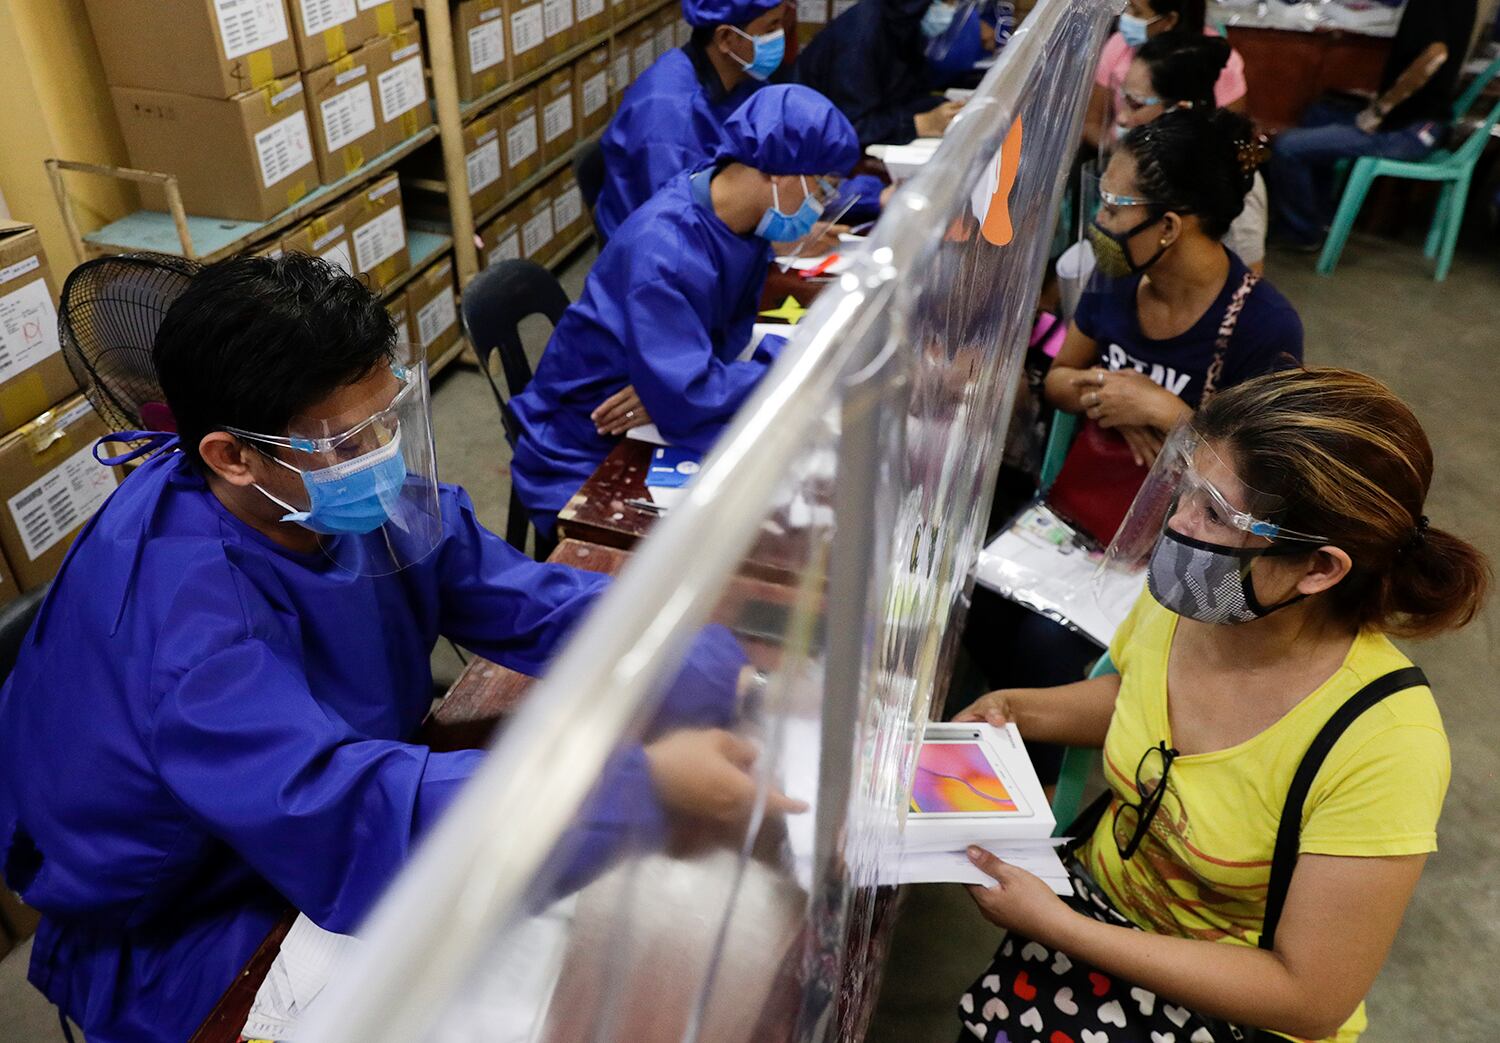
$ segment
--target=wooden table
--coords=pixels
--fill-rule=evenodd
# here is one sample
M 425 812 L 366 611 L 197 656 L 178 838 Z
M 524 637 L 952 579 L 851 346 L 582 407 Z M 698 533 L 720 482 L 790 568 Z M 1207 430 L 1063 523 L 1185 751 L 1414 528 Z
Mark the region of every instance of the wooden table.
M 1330 91 L 1377 91 L 1392 40 L 1340 30 L 1297 31 L 1273 28 L 1230 27 L 1226 33 L 1230 43 L 1244 58 L 1250 116 L 1264 131 L 1277 132 L 1297 125 L 1306 109 L 1321 95 Z

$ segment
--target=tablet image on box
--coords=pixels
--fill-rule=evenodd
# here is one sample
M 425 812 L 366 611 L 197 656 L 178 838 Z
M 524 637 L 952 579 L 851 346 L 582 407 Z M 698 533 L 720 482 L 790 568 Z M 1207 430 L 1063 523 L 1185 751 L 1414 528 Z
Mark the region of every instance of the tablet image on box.
M 1008 783 L 1001 767 L 984 744 L 976 737 L 972 739 L 940 740 L 928 739 L 921 745 L 910 804 L 911 813 L 932 816 L 1030 816 L 1030 810 L 1018 794 L 1018 788 Z

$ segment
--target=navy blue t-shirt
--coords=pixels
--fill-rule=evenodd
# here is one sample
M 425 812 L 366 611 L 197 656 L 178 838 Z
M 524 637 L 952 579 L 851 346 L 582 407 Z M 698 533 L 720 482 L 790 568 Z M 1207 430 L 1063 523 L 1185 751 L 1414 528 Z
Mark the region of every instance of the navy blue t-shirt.
M 1215 353 L 1219 328 L 1233 294 L 1242 285 L 1247 266 L 1230 251 L 1230 270 L 1223 289 L 1213 304 L 1191 328 L 1176 337 L 1160 340 L 1149 339 L 1141 330 L 1136 306 L 1140 275 L 1106 281 L 1082 295 L 1074 317 L 1080 331 L 1098 343 L 1100 352 L 1098 364 L 1112 370 L 1137 369 L 1196 409 L 1202 394 L 1204 380 Z M 1303 354 L 1303 329 L 1299 316 L 1284 296 L 1265 280 L 1260 281 L 1248 296 L 1229 344 L 1218 386 L 1218 391 L 1268 372 L 1300 364 Z

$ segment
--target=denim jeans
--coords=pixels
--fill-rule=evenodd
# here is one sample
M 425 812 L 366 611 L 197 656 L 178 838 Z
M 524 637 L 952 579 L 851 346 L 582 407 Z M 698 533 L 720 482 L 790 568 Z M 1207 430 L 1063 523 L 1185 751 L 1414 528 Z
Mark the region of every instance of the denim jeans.
M 1276 140 L 1266 173 L 1270 196 L 1273 229 L 1287 239 L 1302 243 L 1315 243 L 1323 237 L 1333 217 L 1336 208 L 1334 169 L 1337 160 L 1371 156 L 1409 161 L 1422 159 L 1432 151 L 1430 124 L 1420 123 L 1398 130 L 1366 134 L 1355 125 L 1356 113 L 1319 101 L 1308 110 L 1301 126 L 1283 132 Z

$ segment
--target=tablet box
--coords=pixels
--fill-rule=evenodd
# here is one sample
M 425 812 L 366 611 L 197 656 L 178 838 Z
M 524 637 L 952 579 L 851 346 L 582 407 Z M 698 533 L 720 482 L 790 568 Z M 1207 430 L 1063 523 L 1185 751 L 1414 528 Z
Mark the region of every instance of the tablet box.
M 445 258 L 414 278 L 406 292 L 406 306 L 411 340 L 431 366 L 457 343 L 461 336 L 452 261 Z
M 603 130 L 608 123 L 611 114 L 609 76 L 609 52 L 607 47 L 599 47 L 582 55 L 573 66 L 575 101 L 574 110 L 578 125 L 577 133 L 580 140 L 586 139 Z
M 304 75 L 319 171 L 324 183 L 330 184 L 352 173 L 385 151 L 385 137 L 377 114 L 375 71 L 370 64 L 375 52 L 370 48 L 359 47 L 336 61 Z
M 638 79 L 655 60 L 655 29 L 648 18 L 626 34 L 631 53 L 631 80 Z
M 550 193 L 552 201 L 554 235 L 557 239 L 559 252 L 573 242 L 590 227 L 590 220 L 579 187 L 571 170 L 565 170 L 550 181 Z
M 377 120 L 381 123 L 382 149 L 392 149 L 415 136 L 433 123 L 433 112 L 429 102 L 424 69 L 420 31 L 415 21 L 401 26 L 396 33 L 380 37 L 366 45 L 365 49 L 375 82 Z
M 400 25 L 414 19 L 412 0 L 385 0 L 376 4 L 366 0 L 287 0 L 301 68 L 305 71 L 317 69 L 346 55 L 381 35 L 395 32 Z
M 263 221 L 296 203 L 321 183 L 301 81 L 296 78 L 282 89 L 265 88 L 222 99 L 130 87 L 110 87 L 113 101 L 132 167 L 176 175 L 185 208 L 191 214 L 247 221 Z M 166 210 L 164 191 L 142 185 L 143 202 L 151 209 Z
M 690 41 L 692 33 L 692 28 L 686 20 L 678 16 L 674 23 L 674 42 L 677 47 L 685 47 Z
M 557 72 L 542 82 L 537 92 L 542 132 L 542 154 L 544 163 L 550 163 L 569 155 L 578 141 L 578 124 L 575 109 L 574 71 L 570 68 Z
M 506 260 L 521 259 L 521 231 L 517 208 L 503 212 L 481 229 L 479 233 L 481 240 L 481 261 L 485 268 Z
M 543 0 L 543 17 L 546 55 L 549 59 L 561 56 L 578 42 L 573 0 Z
M 501 119 L 498 111 L 491 111 L 472 120 L 464 126 L 463 145 L 465 156 L 466 178 L 472 211 L 476 218 L 497 204 L 507 192 L 509 183 L 504 175 L 506 168 L 502 160 L 503 140 L 500 127 Z
M 38 417 L 0 441 L 0 501 L 6 506 L 0 513 L 0 544 L 21 591 L 30 591 L 48 582 L 56 573 L 75 535 L 118 484 L 116 470 L 99 465 L 91 454 L 95 440 L 107 433 L 104 423 L 84 397 L 77 396 Z
M 32 225 L 0 218 L 0 433 L 12 431 L 77 391 L 75 380 L 61 353 L 52 279 L 39 235 Z
M 107 82 L 113 86 L 138 88 L 224 99 L 297 75 L 298 57 L 283 0 L 85 0 Z
M 618 106 L 622 95 L 632 81 L 631 49 L 625 35 L 618 35 L 611 38 L 610 45 L 610 80 L 611 114 Z
M 508 82 L 512 74 L 506 12 L 504 0 L 461 0 L 457 10 L 454 30 L 460 99 L 464 101 L 472 101 Z
M 999 729 L 987 724 L 928 723 L 924 729 L 924 741 L 973 739 L 985 746 L 991 761 L 999 763 L 1002 779 L 1018 804 L 1018 813 L 1005 815 L 984 814 L 968 815 L 930 815 L 908 810 L 901 843 L 904 850 L 957 850 L 968 844 L 991 840 L 1043 840 L 1051 836 L 1056 825 L 1049 803 L 1014 723 Z
M 534 176 L 543 164 L 536 90 L 528 90 L 507 101 L 499 110 L 501 135 L 504 142 L 505 164 L 509 179 L 507 191 L 515 191 L 528 179 Z
M 504 0 L 508 33 L 507 39 L 511 57 L 511 79 L 519 79 L 543 65 L 549 56 L 546 45 L 544 12 L 542 0 Z
M 352 197 L 345 205 L 343 221 L 348 227 L 353 253 L 355 274 L 364 277 L 373 291 L 380 292 L 398 276 L 410 268 L 410 255 L 407 243 L 397 174 L 391 173 Z
M 575 42 L 579 44 L 608 32 L 610 25 L 610 14 L 607 0 L 575 0 L 574 11 L 577 28 L 577 37 Z
M 557 244 L 554 232 L 551 194 L 545 186 L 529 194 L 518 209 L 518 219 L 521 225 L 522 239 L 522 251 L 524 258 L 544 266 L 549 265 L 554 258 Z
M 305 253 L 324 259 L 352 275 L 354 271 L 352 240 L 345 218 L 347 204 L 342 204 L 299 225 L 281 240 L 281 253 Z

